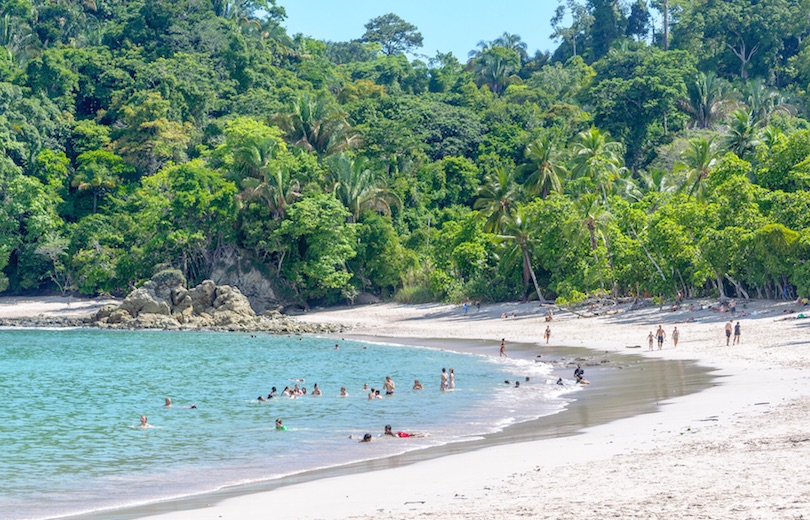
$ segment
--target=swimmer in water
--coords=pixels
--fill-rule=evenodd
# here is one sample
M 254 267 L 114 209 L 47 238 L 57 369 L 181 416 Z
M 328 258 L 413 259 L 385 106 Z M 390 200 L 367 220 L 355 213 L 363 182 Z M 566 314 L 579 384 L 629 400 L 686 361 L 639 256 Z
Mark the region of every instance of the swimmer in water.
M 171 398 L 167 397 L 166 399 L 165 397 L 165 402 L 164 407 L 167 408 L 172 406 L 172 402 Z
M 267 401 L 266 400 L 263 396 L 260 395 L 258 398 L 258 401 L 263 402 Z
M 418 437 L 424 437 L 425 435 L 421 433 L 410 433 L 401 431 L 399 432 L 393 432 L 391 425 L 384 425 L 384 435 L 389 436 L 401 438 Z
M 357 442 L 363 443 L 372 442 L 373 437 L 372 436 L 370 433 L 366 433 L 361 440 L 360 440 Z
M 423 386 L 419 381 L 417 378 L 416 380 L 414 380 L 413 390 L 423 390 Z
M 314 385 L 314 388 L 311 395 L 316 396 L 321 396 L 322 394 L 321 390 L 316 382 Z
M 349 395 L 346 389 L 346 387 L 341 387 L 340 392 L 340 397 L 348 397 Z
M 384 384 L 384 387 L 386 395 L 393 395 L 394 393 L 395 388 L 395 384 L 391 378 L 390 376 L 386 376 Z
M 283 425 L 282 420 L 280 419 L 276 419 L 275 424 L 275 429 L 278 430 L 286 431 L 287 429 L 287 427 Z
M 143 415 L 141 416 L 140 417 L 140 423 L 139 427 L 142 428 L 151 428 L 154 427 L 150 424 L 148 422 L 147 416 Z
M 563 386 L 564 384 L 563 379 L 560 377 L 559 377 L 556 383 L 558 385 Z

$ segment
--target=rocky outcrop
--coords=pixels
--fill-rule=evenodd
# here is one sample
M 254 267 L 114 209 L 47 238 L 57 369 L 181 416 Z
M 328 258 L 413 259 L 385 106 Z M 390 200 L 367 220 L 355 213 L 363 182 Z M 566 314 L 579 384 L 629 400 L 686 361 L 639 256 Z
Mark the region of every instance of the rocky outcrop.
M 268 309 L 274 309 L 280 304 L 279 299 L 276 293 L 275 285 L 258 269 L 254 266 L 250 260 L 241 256 L 234 250 L 223 254 L 214 267 L 210 277 L 217 285 L 229 285 L 233 287 L 239 287 L 241 292 L 248 298 L 253 309 L 260 313 Z
M 265 331 L 281 333 L 309 333 L 338 332 L 342 330 L 341 326 L 302 323 L 274 311 L 257 315 L 246 296 L 236 287 L 216 284 L 211 280 L 206 280 L 192 289 L 185 289 L 185 279 L 179 271 L 167 270 L 159 273 L 141 287 L 131 292 L 119 306 L 107 305 L 98 310 L 92 321 L 100 328 L 110 328 L 141 329 L 145 328 L 193 330 L 198 329 L 242 331 Z

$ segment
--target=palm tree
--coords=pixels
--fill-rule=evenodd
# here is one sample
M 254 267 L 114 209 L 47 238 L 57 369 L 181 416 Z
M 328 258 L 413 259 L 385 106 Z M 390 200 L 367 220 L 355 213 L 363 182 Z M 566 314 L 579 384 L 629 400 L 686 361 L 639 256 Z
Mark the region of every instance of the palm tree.
M 515 51 L 521 59 L 521 63 L 528 61 L 528 55 L 527 51 L 528 47 L 527 43 L 522 41 L 521 36 L 505 32 L 492 42 L 493 45 L 503 47 Z
M 515 180 L 515 170 L 500 167 L 495 170 L 494 174 L 486 174 L 484 184 L 479 188 L 478 197 L 474 204 L 474 209 L 479 210 L 479 215 L 485 218 L 484 231 L 496 233 L 500 231 L 506 218 L 511 216 L 519 197 L 518 185 Z
M 653 168 L 648 171 L 643 171 L 639 172 L 639 178 L 638 182 L 639 188 L 643 194 L 652 192 L 665 193 L 671 193 L 677 190 L 677 185 L 672 177 L 665 169 L 659 168 Z
M 721 119 L 735 103 L 726 95 L 725 83 L 712 72 L 707 74 L 700 72 L 692 83 L 688 85 L 688 91 L 689 99 L 680 101 L 680 108 L 691 116 L 694 125 L 701 129 L 711 128 L 715 122 Z
M 359 138 L 352 130 L 346 118 L 347 114 L 341 111 L 331 96 L 327 92 L 303 93 L 290 103 L 286 113 L 277 115 L 274 120 L 285 133 L 292 144 L 317 153 L 322 158 L 329 155 L 343 151 L 356 144 Z
M 78 167 L 70 184 L 79 191 L 91 191 L 93 196 L 93 215 L 97 212 L 98 201 L 105 193 L 118 185 L 121 179 L 117 174 L 122 169 L 122 159 L 113 153 L 99 150 L 82 153 L 77 159 Z
M 351 213 L 350 222 L 355 222 L 364 211 L 371 210 L 390 215 L 392 206 L 402 208 L 402 203 L 400 198 L 386 186 L 381 170 L 374 169 L 364 157 L 354 158 L 344 153 L 332 158 L 329 162 L 330 171 L 333 182 L 333 191 L 335 195 Z
M 261 200 L 269 207 L 275 218 L 283 218 L 286 214 L 286 207 L 300 197 L 300 183 L 292 177 L 291 173 L 287 167 L 274 159 L 279 143 L 271 137 L 257 139 L 234 151 L 234 167 L 245 176 L 241 180 L 244 198 L 257 198 Z
M 524 287 L 527 286 L 530 278 L 534 286 L 538 299 L 542 302 L 546 301 L 539 287 L 535 272 L 532 266 L 530 251 L 533 238 L 532 233 L 537 230 L 537 226 L 528 220 L 524 212 L 522 207 L 518 206 L 513 213 L 504 220 L 503 233 L 498 235 L 499 238 L 510 241 L 516 246 L 514 251 L 519 253 L 521 257 L 523 266 L 523 275 Z
M 610 249 L 606 231 L 609 225 L 616 220 L 596 194 L 592 193 L 585 193 L 574 202 L 574 217 L 568 231 L 573 235 L 575 240 L 580 239 L 582 230 L 587 231 L 591 252 L 595 262 L 594 266 L 598 270 L 601 288 L 605 291 L 605 286 L 601 271 L 597 251 L 600 239 L 605 244 L 612 270 L 612 260 L 610 260 Z
M 744 102 L 748 105 L 753 118 L 757 121 L 761 121 L 767 123 L 773 115 L 778 114 L 789 116 L 796 115 L 796 108 L 788 102 L 784 96 L 777 90 L 768 88 L 763 79 L 758 78 L 747 81 L 742 91 Z
M 736 154 L 739 158 L 745 158 L 751 154 L 760 142 L 757 137 L 758 131 L 758 127 L 757 122 L 752 111 L 747 111 L 739 109 L 732 113 L 727 135 L 723 139 L 722 144 L 725 149 Z
M 623 164 L 623 147 L 621 143 L 609 140 L 609 134 L 591 126 L 589 130 L 581 132 L 577 137 L 572 148 L 571 171 L 575 177 L 585 177 L 590 179 L 602 193 L 603 201 L 607 203 L 608 193 L 612 191 L 612 185 L 614 181 L 622 177 L 625 171 Z
M 706 183 L 711 171 L 717 160 L 718 154 L 713 138 L 707 139 L 704 137 L 689 140 L 689 145 L 682 155 L 682 162 L 678 163 L 675 168 L 676 171 L 684 171 L 687 177 L 684 183 L 681 187 L 681 190 L 685 190 L 691 195 L 695 196 L 697 200 L 705 200 L 706 192 L 705 194 Z
M 545 199 L 551 191 L 562 192 L 561 179 L 568 173 L 560 160 L 560 154 L 553 141 L 550 137 L 546 136 L 535 140 L 527 145 L 525 155 L 531 162 L 522 167 L 523 171 L 530 174 L 523 184 L 528 194 Z
M 493 94 L 498 95 L 504 90 L 515 74 L 519 71 L 520 65 L 520 57 L 516 52 L 499 46 L 494 46 L 482 52 L 480 57 L 476 58 L 473 63 L 474 71 L 479 84 L 487 85 Z

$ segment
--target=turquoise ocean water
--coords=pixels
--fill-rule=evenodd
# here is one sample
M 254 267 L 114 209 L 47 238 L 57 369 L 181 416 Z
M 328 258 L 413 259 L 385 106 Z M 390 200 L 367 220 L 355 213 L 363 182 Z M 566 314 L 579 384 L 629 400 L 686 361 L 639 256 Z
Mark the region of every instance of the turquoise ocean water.
M 336 351 L 334 339 L 241 334 L 140 331 L 77 330 L 0 330 L 0 519 L 43 519 L 132 506 L 213 491 L 224 487 L 282 478 L 303 471 L 394 455 L 402 452 L 477 438 L 510 425 L 561 411 L 567 403 L 547 364 L 458 353 L 436 349 L 344 341 Z M 404 439 L 381 438 L 370 444 L 358 444 L 347 436 L 381 432 L 386 423 L 399 430 L 429 433 L 428 437 Z M 309 390 L 318 382 L 324 395 L 257 401 L 274 386 L 280 390 L 297 381 Z M 391 376 L 398 388 L 393 396 L 369 402 L 363 384 L 381 389 L 385 376 Z M 447 393 L 439 390 L 441 367 L 454 368 L 457 388 Z M 517 390 L 502 381 L 532 377 Z M 138 429 L 139 415 L 147 415 L 152 428 Z M 275 431 L 274 419 L 282 418 L 288 431 Z M 411 391 L 414 378 L 424 383 L 424 391 Z M 350 397 L 338 398 L 340 386 L 346 386 Z M 171 397 L 174 406 L 164 409 L 164 398 Z

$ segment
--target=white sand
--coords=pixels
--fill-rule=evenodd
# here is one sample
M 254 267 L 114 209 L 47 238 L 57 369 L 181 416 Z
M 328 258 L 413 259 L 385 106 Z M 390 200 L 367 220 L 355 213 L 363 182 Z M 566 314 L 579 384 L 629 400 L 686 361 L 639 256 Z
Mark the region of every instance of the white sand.
M 242 520 L 276 518 L 336 519 L 383 518 L 475 519 L 528 518 L 791 519 L 810 518 L 810 320 L 777 321 L 789 303 L 750 303 L 742 323 L 742 345 L 726 347 L 723 326 L 729 316 L 708 312 L 662 312 L 650 308 L 612 316 L 581 318 L 559 312 L 552 323 L 552 345 L 585 346 L 614 352 L 694 360 L 719 369 L 720 384 L 701 393 L 666 401 L 660 411 L 585 429 L 581 435 L 487 448 L 395 468 L 293 485 L 273 491 L 236 497 L 195 510 L 174 512 L 151 517 L 162 520 Z M 387 337 L 442 338 L 491 338 L 493 355 L 497 355 L 499 340 L 539 343 L 546 324 L 537 304 L 508 304 L 483 307 L 479 314 L 473 306 L 466 317 L 460 307 L 444 305 L 405 306 L 386 304 L 315 312 L 300 319 L 315 322 L 339 322 L 356 325 L 354 333 Z M 661 322 L 669 336 L 675 323 L 682 332 L 679 347 L 674 350 L 668 337 L 663 351 L 647 352 L 646 335 Z M 517 318 L 500 319 L 502 312 L 517 313 Z M 0 318 L 8 311 L 0 300 Z M 684 323 L 688 315 L 697 318 L 695 323 Z M 627 349 L 627 345 L 642 345 L 642 349 Z
M 691 359 L 720 368 L 721 384 L 701 393 L 665 402 L 660 411 L 593 427 L 576 436 L 488 448 L 392 469 L 321 480 L 231 499 L 197 510 L 176 512 L 153 517 L 166 520 L 298 518 L 319 519 L 391 518 L 467 519 L 534 518 L 604 518 L 787 519 L 810 518 L 810 381 L 808 377 L 810 320 L 776 321 L 787 304 L 755 303 L 745 310 L 756 314 L 742 319 L 742 345 L 726 347 L 723 326 L 729 316 L 708 312 L 659 312 L 657 308 L 612 316 L 585 319 L 559 313 L 552 323 L 552 344 L 580 346 L 678 359 Z M 442 305 L 406 306 L 389 304 L 315 312 L 302 318 L 307 321 L 355 323 L 356 333 L 393 337 L 491 338 L 495 356 L 502 336 L 512 341 L 539 342 L 546 325 L 536 304 L 488 306 L 464 316 L 460 307 Z M 678 323 L 682 339 L 676 350 L 668 339 L 664 351 L 647 352 L 645 337 L 661 322 L 670 336 L 674 322 L 683 322 L 689 314 L 698 318 L 696 323 Z M 517 312 L 517 318 L 500 319 L 501 312 Z M 626 349 L 626 345 L 643 345 L 642 349 Z
M 120 304 L 120 300 L 99 298 L 94 299 L 54 296 L 47 297 L 0 297 L 0 318 L 27 318 L 50 317 L 75 317 L 88 316 L 92 314 L 105 304 Z

